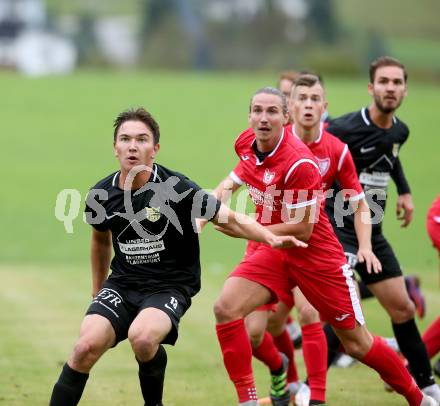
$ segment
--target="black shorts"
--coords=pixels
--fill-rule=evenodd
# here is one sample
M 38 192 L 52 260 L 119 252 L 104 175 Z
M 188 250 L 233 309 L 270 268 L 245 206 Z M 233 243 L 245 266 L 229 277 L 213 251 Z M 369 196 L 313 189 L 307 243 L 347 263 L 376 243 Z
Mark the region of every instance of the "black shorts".
M 367 271 L 365 263 L 358 263 L 357 258 L 358 244 L 356 235 L 353 233 L 349 233 L 341 229 L 337 229 L 336 232 L 338 238 L 344 250 L 349 265 L 355 270 L 366 285 L 382 281 L 386 279 L 402 276 L 402 271 L 399 263 L 394 253 L 392 248 L 382 233 L 372 234 L 372 250 L 382 264 L 382 272 L 377 274 L 373 272 L 369 274 Z
M 106 280 L 102 288 L 93 300 L 86 313 L 87 315 L 94 314 L 98 314 L 108 319 L 111 323 L 114 329 L 116 336 L 116 344 L 126 339 L 130 325 L 140 311 L 146 308 L 155 308 L 164 311 L 170 318 L 172 325 L 171 331 L 161 343 L 174 345 L 178 337 L 178 329 L 180 320 L 191 304 L 191 298 L 180 291 L 175 289 L 166 288 L 149 292 L 141 292 L 120 287 L 117 283 Z

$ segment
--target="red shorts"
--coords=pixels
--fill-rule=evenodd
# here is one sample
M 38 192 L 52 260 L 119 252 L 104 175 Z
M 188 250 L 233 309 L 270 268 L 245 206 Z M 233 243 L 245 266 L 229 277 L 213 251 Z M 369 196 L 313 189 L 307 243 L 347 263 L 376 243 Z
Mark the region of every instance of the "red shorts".
M 307 299 L 321 315 L 322 320 L 326 321 L 336 328 L 345 329 L 353 329 L 356 324 L 356 320 L 361 325 L 365 323 L 358 296 L 357 295 L 352 277 L 352 272 L 348 264 L 341 264 L 341 266 L 334 269 L 323 270 L 303 269 L 295 266 L 295 257 L 289 258 L 289 268 L 290 276 Z
M 294 286 L 298 286 L 311 304 L 320 312 L 321 318 L 337 328 L 346 329 L 354 329 L 356 321 L 360 324 L 365 324 L 359 300 L 357 296 L 350 267 L 346 264 L 327 270 L 313 270 L 300 268 L 295 265 L 295 257 L 288 255 L 286 250 L 273 249 L 266 245 L 255 243 L 249 243 L 243 260 L 230 276 L 239 276 L 256 282 L 266 287 L 271 291 L 273 299 L 271 303 L 276 303 L 277 299 L 288 305 L 293 301 L 291 290 Z M 274 306 L 269 304 L 258 308 L 258 310 L 274 310 Z
M 260 284 L 264 286 L 271 292 L 272 296 L 271 302 L 258 308 L 258 310 L 275 310 L 274 306 L 285 294 L 284 292 L 291 290 L 293 287 L 293 281 L 288 277 L 287 268 L 287 264 L 285 250 L 274 249 L 265 244 L 253 242 L 249 242 L 246 249 L 245 255 L 242 261 L 230 275 L 231 276 L 242 277 Z

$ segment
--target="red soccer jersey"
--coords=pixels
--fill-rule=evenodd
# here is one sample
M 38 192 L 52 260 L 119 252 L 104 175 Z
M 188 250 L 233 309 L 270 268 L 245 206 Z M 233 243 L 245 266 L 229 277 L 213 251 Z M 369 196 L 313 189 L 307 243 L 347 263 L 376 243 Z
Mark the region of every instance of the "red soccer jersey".
M 434 246 L 438 249 L 440 255 L 440 194 L 434 201 L 430 208 L 428 212 L 427 219 L 427 227 L 428 233 L 432 241 Z
M 351 201 L 356 201 L 365 197 L 362 186 L 360 185 L 356 169 L 350 152 L 347 145 L 331 134 L 326 131 L 324 126 L 321 126 L 320 135 L 317 140 L 307 145 L 315 157 L 318 163 L 322 179 L 322 186 L 324 191 L 328 191 L 336 179 L 340 184 L 340 189 L 345 191 L 345 196 Z M 292 133 L 296 136 L 294 125 L 290 125 Z
M 252 129 L 248 129 L 239 136 L 235 144 L 235 149 L 240 161 L 230 176 L 236 184 L 245 184 L 256 207 L 257 220 L 262 224 L 276 224 L 287 220 L 284 213 L 283 208 L 294 209 L 315 204 L 321 191 L 321 178 L 316 160 L 305 144 L 292 134 L 289 128 L 285 128 L 277 146 L 261 163 L 256 155 L 252 146 L 255 142 L 255 135 Z M 346 262 L 342 248 L 335 235 L 326 215 L 318 206 L 315 224 L 312 235 L 308 242 L 308 248 L 304 249 L 293 248 L 288 250 L 290 259 L 295 266 L 307 269 L 325 269 L 342 265 Z

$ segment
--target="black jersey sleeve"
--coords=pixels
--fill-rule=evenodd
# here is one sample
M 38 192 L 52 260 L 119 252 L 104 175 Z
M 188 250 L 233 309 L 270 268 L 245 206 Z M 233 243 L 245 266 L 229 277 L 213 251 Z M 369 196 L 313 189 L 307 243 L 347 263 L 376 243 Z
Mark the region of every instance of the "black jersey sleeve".
M 399 157 L 397 157 L 394 164 L 393 168 L 391 172 L 391 176 L 396 185 L 398 194 L 400 195 L 404 194 L 411 193 L 409 185 L 404 173 L 402 165 L 400 161 Z

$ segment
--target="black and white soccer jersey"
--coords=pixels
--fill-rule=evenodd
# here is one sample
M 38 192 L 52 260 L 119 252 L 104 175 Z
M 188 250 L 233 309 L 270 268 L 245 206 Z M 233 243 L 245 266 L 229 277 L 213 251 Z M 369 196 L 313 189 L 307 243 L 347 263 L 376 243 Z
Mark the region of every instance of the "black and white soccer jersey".
M 388 130 L 376 126 L 369 117 L 368 108 L 364 108 L 359 111 L 347 114 L 331 121 L 326 131 L 333 134 L 347 144 L 352 155 L 356 167 L 360 182 L 364 190 L 368 203 L 372 209 L 373 225 L 373 233 L 381 233 L 382 219 L 386 204 L 387 190 L 390 179 L 394 180 L 399 194 L 410 193 L 409 187 L 404 175 L 398 155 L 401 147 L 406 141 L 409 135 L 409 128 L 397 118 L 393 116 L 393 124 Z M 335 226 L 335 216 L 343 219 L 345 231 L 354 233 L 353 215 L 349 216 L 342 216 L 342 211 L 338 213 L 338 207 L 333 199 L 329 198 L 326 207 L 329 216 Z M 336 195 L 339 185 L 334 185 Z
M 118 185 L 120 172 L 113 173 L 96 184 L 89 192 L 85 209 L 87 222 L 100 231 L 111 230 L 114 254 L 110 267 L 112 271 L 109 280 L 117 282 L 120 286 L 139 291 L 152 291 L 156 289 L 177 288 L 191 297 L 200 290 L 200 267 L 198 234 L 196 233 L 195 218 L 200 217 L 210 220 L 216 215 L 220 207 L 220 202 L 182 174 L 170 170 L 154 163 L 149 181 L 139 190 L 122 190 Z

